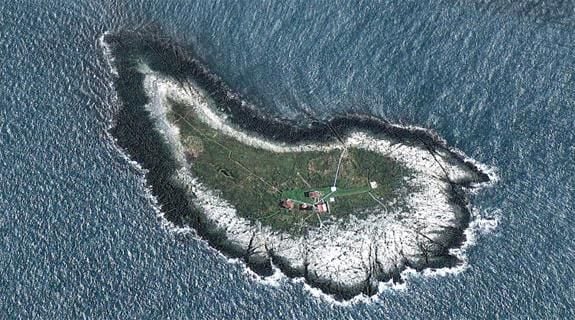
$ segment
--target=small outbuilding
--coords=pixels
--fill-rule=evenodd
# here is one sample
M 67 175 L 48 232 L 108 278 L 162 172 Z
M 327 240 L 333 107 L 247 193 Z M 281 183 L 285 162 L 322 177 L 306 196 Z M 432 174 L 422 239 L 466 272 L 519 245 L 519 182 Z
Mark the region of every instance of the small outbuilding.
M 293 209 L 295 205 L 293 201 L 294 200 L 289 199 L 285 199 L 280 202 L 280 206 L 286 209 L 290 209 L 289 210 Z
M 308 192 L 304 192 L 304 196 L 310 198 L 314 199 L 318 199 L 321 198 L 322 194 L 320 191 L 306 191 Z

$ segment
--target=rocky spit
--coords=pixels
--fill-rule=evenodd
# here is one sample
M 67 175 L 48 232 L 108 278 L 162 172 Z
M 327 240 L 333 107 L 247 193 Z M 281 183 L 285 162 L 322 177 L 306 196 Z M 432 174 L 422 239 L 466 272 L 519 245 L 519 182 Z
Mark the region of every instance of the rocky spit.
M 121 107 L 111 132 L 120 147 L 144 168 L 150 188 L 167 220 L 177 227 L 193 227 L 197 234 L 225 255 L 242 259 L 247 267 L 264 277 L 277 270 L 292 278 L 304 278 L 306 283 L 339 300 L 347 300 L 363 294 L 369 296 L 377 293 L 382 282 L 401 282 L 403 270 L 451 270 L 465 263 L 461 247 L 465 245 L 465 233 L 472 219 L 467 195 L 493 180 L 482 167 L 458 151 L 450 148 L 433 132 L 420 128 L 393 125 L 374 117 L 354 115 L 325 120 L 343 134 L 339 137 L 347 147 L 368 149 L 395 160 L 415 172 L 406 182 L 409 187 L 404 206 L 380 206 L 357 217 L 353 213 L 345 223 L 331 222 L 297 235 L 280 232 L 241 217 L 233 206 L 220 196 L 218 191 L 207 188 L 194 176 L 184 155 L 178 128 L 169 122 L 166 115 L 170 107 L 168 99 L 188 105 L 207 124 L 224 134 L 245 144 L 277 152 L 341 149 L 344 145 L 321 129 L 313 126 L 302 128 L 285 124 L 273 126 L 275 119 L 260 114 L 255 106 L 233 91 L 218 77 L 212 74 L 197 60 L 189 57 L 184 49 L 149 39 L 143 40 L 142 35 L 105 34 L 100 41 L 113 71 Z M 167 68 L 157 61 L 178 60 L 178 68 Z M 163 50 L 143 50 L 145 42 Z M 137 137 L 146 132 L 152 138 L 144 140 Z

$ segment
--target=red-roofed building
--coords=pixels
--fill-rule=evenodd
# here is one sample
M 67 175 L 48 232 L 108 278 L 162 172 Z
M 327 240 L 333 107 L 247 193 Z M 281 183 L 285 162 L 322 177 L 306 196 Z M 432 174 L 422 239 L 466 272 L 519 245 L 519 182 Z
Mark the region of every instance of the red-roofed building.
M 320 202 L 322 203 L 315 204 L 314 207 L 314 211 L 318 213 L 324 213 L 328 212 L 328 207 L 326 203 L 324 202 Z

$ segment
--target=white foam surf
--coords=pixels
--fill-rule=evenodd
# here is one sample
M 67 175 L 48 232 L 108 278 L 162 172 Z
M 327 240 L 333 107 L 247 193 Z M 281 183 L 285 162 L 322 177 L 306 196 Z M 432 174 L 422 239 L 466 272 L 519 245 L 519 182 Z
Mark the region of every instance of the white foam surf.
M 473 218 L 469 228 L 465 229 L 466 240 L 460 248 L 449 250 L 463 263 L 453 268 L 427 269 L 421 273 L 401 266 L 403 259 L 419 259 L 421 252 L 417 245 L 427 241 L 418 234 L 423 233 L 432 238 L 441 233 L 442 227 L 453 223 L 455 207 L 449 201 L 446 182 L 437 178 L 447 176 L 454 181 L 464 181 L 473 175 L 462 166 L 453 165 L 444 159 L 450 154 L 438 152 L 436 156 L 430 155 L 428 150 L 412 145 L 403 145 L 394 139 L 385 140 L 372 137 L 358 130 L 344 138 L 347 146 L 371 150 L 387 156 L 407 165 L 418 173 L 408 182 L 420 189 L 407 200 L 413 212 L 394 212 L 389 215 L 410 215 L 401 222 L 386 219 L 384 224 L 380 215 L 372 214 L 363 220 L 355 219 L 349 228 L 334 224 L 320 230 L 311 230 L 307 240 L 289 235 L 280 235 L 266 226 L 257 227 L 257 236 L 253 239 L 254 227 L 249 221 L 239 216 L 233 206 L 203 185 L 192 175 L 184 156 L 178 128 L 165 117 L 169 107 L 167 97 L 188 104 L 206 124 L 247 145 L 275 152 L 298 152 L 343 149 L 340 143 L 286 145 L 254 136 L 240 130 L 229 122 L 225 114 L 219 114 L 209 96 L 191 82 L 185 87 L 178 83 L 155 73 L 144 65 L 138 70 L 145 74 L 144 87 L 151 101 L 146 107 L 160 132 L 168 144 L 181 167 L 173 178 L 189 190 L 192 202 L 203 211 L 210 221 L 226 232 L 226 236 L 236 245 L 247 248 L 252 240 L 259 247 L 272 247 L 275 253 L 290 262 L 294 268 L 302 268 L 304 259 L 308 259 L 309 267 L 317 276 L 353 286 L 364 281 L 365 271 L 356 271 L 368 262 L 378 260 L 382 273 L 391 272 L 398 267 L 402 268 L 401 277 L 406 280 L 414 276 L 436 277 L 462 272 L 469 267 L 465 253 L 469 246 L 473 245 L 479 230 L 493 230 L 498 223 L 486 222 L 470 208 Z M 196 233 L 192 228 L 176 226 L 167 219 L 150 188 L 146 188 L 146 193 L 163 227 L 175 233 Z M 344 303 L 312 287 L 300 278 L 306 291 L 327 301 L 344 305 L 377 301 L 379 294 L 371 297 L 360 295 Z M 458 149 L 449 150 L 489 175 L 490 183 L 474 184 L 476 188 L 483 187 L 498 180 L 496 170 L 467 157 Z M 246 267 L 246 274 L 256 281 L 276 286 L 280 285 L 285 277 L 279 268 L 273 266 L 274 274 L 270 277 L 260 277 Z M 388 290 L 405 290 L 408 284 L 389 281 L 377 285 L 378 293 Z M 370 245 L 385 248 L 385 256 L 373 256 L 367 249 Z M 100 41 L 108 58 L 113 58 L 102 37 Z M 429 131 L 418 127 L 397 125 L 401 129 Z M 126 160 L 144 174 L 144 169 L 126 156 Z M 268 253 L 261 250 L 254 253 L 266 257 Z M 117 72 L 110 59 L 110 68 L 116 76 Z M 246 264 L 238 259 L 233 259 L 234 263 Z M 304 256 L 302 251 L 303 246 L 309 251 Z M 339 270 L 336 274 L 331 270 Z

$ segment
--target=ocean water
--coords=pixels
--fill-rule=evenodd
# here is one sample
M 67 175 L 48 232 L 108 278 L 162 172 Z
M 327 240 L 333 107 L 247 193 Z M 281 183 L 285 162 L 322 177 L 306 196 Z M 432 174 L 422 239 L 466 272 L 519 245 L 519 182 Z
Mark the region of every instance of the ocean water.
M 147 1 L 46 1 L 0 0 L 0 314 L 2 318 L 154 318 L 235 319 L 528 318 L 541 319 L 574 317 L 575 295 L 575 190 L 575 5 L 570 1 L 439 0 L 346 2 L 342 1 L 203 1 L 181 0 Z M 386 290 L 375 301 L 341 305 L 315 295 L 299 283 L 283 280 L 272 286 L 253 279 L 239 263 L 231 263 L 189 233 L 176 233 L 163 226 L 147 193 L 142 172 L 119 152 L 107 132 L 120 105 L 111 86 L 112 76 L 97 41 L 104 31 L 161 29 L 171 40 L 193 45 L 202 59 L 219 75 L 270 114 L 296 119 L 305 111 L 319 118 L 346 112 L 370 113 L 395 122 L 432 128 L 452 145 L 497 170 L 500 182 L 472 197 L 475 213 L 492 221 L 490 231 L 480 231 L 467 252 L 469 265 L 465 272 L 438 277 L 411 277 L 403 290 Z

